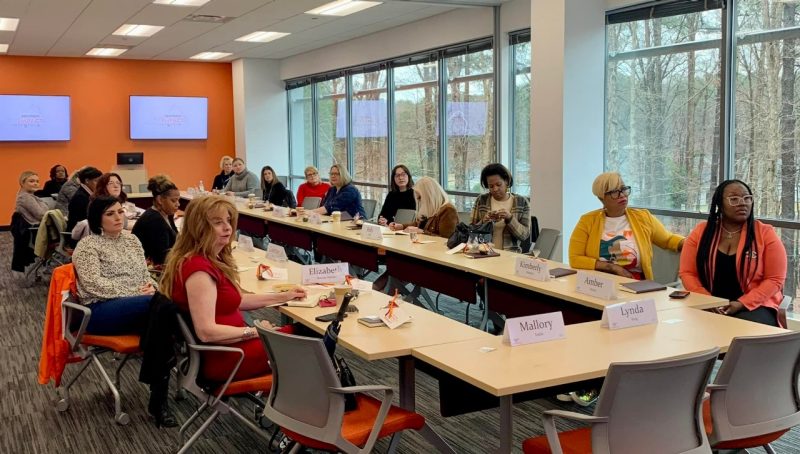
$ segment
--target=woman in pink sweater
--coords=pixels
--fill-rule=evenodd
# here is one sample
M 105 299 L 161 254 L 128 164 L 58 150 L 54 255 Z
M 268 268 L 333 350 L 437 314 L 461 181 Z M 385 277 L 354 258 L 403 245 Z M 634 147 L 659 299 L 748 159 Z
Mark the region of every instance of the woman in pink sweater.
M 755 322 L 778 326 L 777 311 L 783 296 L 782 291 L 787 271 L 787 258 L 785 249 L 780 239 L 771 226 L 754 219 L 752 190 L 743 182 L 738 180 L 726 180 L 718 186 L 713 196 L 708 220 L 698 225 L 686 240 L 681 256 L 680 277 L 687 290 L 712 295 L 729 300 L 729 304 L 715 309 L 719 313 Z

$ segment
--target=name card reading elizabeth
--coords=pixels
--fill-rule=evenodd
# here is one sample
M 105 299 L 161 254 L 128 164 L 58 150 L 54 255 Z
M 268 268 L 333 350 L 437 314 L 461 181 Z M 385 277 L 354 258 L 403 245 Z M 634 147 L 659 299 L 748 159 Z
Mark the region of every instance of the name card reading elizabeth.
M 266 255 L 266 259 L 281 262 L 286 262 L 288 259 L 284 247 L 277 245 L 273 243 L 269 243 L 267 247 Z
M 301 281 L 303 285 L 311 284 L 330 283 L 340 283 L 345 281 L 345 277 L 349 274 L 349 265 L 345 262 L 313 265 L 303 265 L 301 271 Z
M 321 225 L 322 221 L 322 218 L 320 214 L 321 213 L 313 212 L 308 214 L 308 221 L 310 224 L 317 225 Z
M 588 295 L 607 300 L 612 300 L 616 299 L 616 283 L 610 278 L 599 274 L 582 271 L 578 271 L 577 276 L 577 284 L 576 291 Z
M 380 225 L 364 223 L 361 230 L 361 235 L 363 239 L 375 240 L 382 241 L 383 235 Z
M 613 330 L 626 328 L 649 324 L 658 324 L 658 318 L 655 303 L 655 299 L 648 299 L 638 300 L 610 305 L 605 307 L 601 321 L 601 326 Z
M 289 215 L 289 209 L 286 207 L 279 206 L 275 205 L 271 205 L 273 206 L 273 214 L 276 216 L 281 217 L 285 217 Z
M 535 258 L 517 257 L 515 267 L 515 274 L 518 276 L 539 281 L 548 281 L 550 278 L 548 263 L 544 260 Z
M 239 235 L 238 240 L 238 246 L 241 251 L 248 252 L 253 252 L 254 248 L 253 241 L 251 237 L 244 235 Z
M 503 342 L 512 346 L 516 346 L 553 340 L 566 338 L 563 316 L 561 312 L 552 312 L 543 314 L 507 319 L 505 325 L 503 336 Z

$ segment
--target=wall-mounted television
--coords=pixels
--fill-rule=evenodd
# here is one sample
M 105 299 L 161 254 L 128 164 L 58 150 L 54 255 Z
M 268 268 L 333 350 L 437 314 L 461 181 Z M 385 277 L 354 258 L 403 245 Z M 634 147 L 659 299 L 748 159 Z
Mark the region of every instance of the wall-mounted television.
M 0 141 L 67 141 L 71 139 L 70 112 L 70 96 L 18 95 L 0 95 Z
M 130 96 L 130 136 L 132 140 L 157 139 L 207 139 L 208 121 L 208 99 L 204 97 L 175 97 L 153 96 Z

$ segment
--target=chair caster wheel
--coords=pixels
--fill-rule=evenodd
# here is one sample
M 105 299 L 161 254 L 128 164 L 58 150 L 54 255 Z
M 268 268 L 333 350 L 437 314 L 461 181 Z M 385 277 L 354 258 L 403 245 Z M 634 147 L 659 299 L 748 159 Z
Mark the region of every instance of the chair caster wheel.
M 69 406 L 69 402 L 67 399 L 63 398 L 56 403 L 56 410 L 59 412 L 64 412 L 68 410 Z
M 174 399 L 176 401 L 181 401 L 186 399 L 187 398 L 187 394 L 185 390 L 181 389 L 175 392 Z
M 123 412 L 115 416 L 115 422 L 120 425 L 126 425 L 130 422 L 130 418 L 128 414 Z

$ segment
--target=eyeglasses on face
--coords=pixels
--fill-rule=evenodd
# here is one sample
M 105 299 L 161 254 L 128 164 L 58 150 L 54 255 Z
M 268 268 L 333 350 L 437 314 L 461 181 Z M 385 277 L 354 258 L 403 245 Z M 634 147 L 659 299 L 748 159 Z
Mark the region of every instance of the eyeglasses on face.
M 341 174 L 338 172 L 330 172 L 329 175 L 332 176 L 338 176 Z
M 309 172 L 311 173 L 306 173 L 305 176 L 306 178 L 310 178 L 319 174 L 316 172 Z
M 627 197 L 631 194 L 631 187 L 629 186 L 623 186 L 617 189 L 605 192 L 605 196 L 606 195 L 610 196 L 613 199 L 617 199 L 621 197 L 623 195 Z
M 730 206 L 750 205 L 753 203 L 754 199 L 752 195 L 748 195 L 744 196 L 730 196 L 726 197 Z

